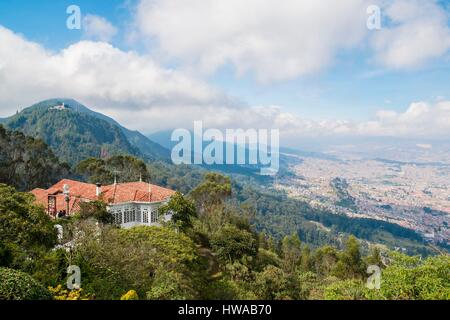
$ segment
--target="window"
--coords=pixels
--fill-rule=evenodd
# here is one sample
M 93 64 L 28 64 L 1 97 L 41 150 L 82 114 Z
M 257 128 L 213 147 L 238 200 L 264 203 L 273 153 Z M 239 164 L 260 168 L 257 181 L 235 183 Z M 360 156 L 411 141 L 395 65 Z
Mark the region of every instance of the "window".
M 119 225 L 122 224 L 122 210 L 120 209 L 116 209 L 118 210 L 113 211 L 114 222 Z
M 148 224 L 149 222 L 148 213 L 149 215 L 148 208 L 143 208 L 142 213 L 142 219 L 144 224 Z
M 131 220 L 131 215 L 130 208 L 128 207 L 126 207 L 124 211 L 124 223 L 129 223 Z
M 139 206 L 136 210 L 136 220 L 137 222 L 141 222 L 142 220 L 140 207 Z
M 152 210 L 151 217 L 151 223 L 156 223 L 158 222 L 159 214 L 157 209 L 156 208 Z

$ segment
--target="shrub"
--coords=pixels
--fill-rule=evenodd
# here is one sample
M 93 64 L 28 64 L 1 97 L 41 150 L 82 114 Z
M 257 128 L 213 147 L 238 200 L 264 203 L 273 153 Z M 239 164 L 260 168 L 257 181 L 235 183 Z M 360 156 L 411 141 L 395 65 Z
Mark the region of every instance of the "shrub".
M 84 294 L 82 289 L 81 288 L 77 290 L 70 290 L 64 289 L 62 285 L 58 285 L 56 288 L 49 287 L 49 291 L 51 292 L 54 297 L 55 300 L 92 300 L 93 296 L 88 294 Z
M 365 294 L 366 290 L 362 281 L 353 279 L 346 280 L 341 280 L 336 282 L 325 288 L 325 292 L 324 296 L 326 300 L 365 300 Z
M 173 271 L 169 271 L 162 269 L 156 272 L 155 280 L 150 290 L 146 295 L 148 300 L 182 300 L 191 299 L 195 298 L 195 292 L 191 285 L 190 281 L 180 273 Z
M 120 300 L 139 300 L 139 298 L 137 292 L 134 290 L 129 290 L 129 291 L 121 296 Z
M 6 268 L 0 268 L 0 300 L 52 300 L 52 295 L 48 290 L 29 275 L 20 271 L 15 270 Z

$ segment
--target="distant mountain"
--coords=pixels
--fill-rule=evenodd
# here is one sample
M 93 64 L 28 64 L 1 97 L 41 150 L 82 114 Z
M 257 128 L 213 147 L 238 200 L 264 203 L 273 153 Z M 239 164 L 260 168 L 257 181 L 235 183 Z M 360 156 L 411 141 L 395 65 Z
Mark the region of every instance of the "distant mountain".
M 269 183 L 273 180 L 268 176 L 262 176 L 260 173 L 261 165 L 249 165 L 249 150 L 247 145 L 242 145 L 235 148 L 234 161 L 235 164 L 203 164 L 199 166 L 207 170 L 221 172 L 227 174 L 235 174 L 242 175 L 254 178 L 262 183 Z M 151 140 L 156 142 L 168 149 L 171 150 L 180 142 L 171 140 L 172 130 L 168 130 L 166 131 L 159 131 L 148 136 Z M 237 163 L 237 156 L 238 150 L 245 152 L 245 164 L 241 165 Z M 190 131 L 192 139 L 191 144 L 191 158 L 192 160 L 195 154 L 194 145 L 194 135 L 193 131 Z M 230 144 L 223 141 L 223 157 L 226 158 L 227 148 Z M 203 149 L 211 143 L 208 141 L 203 141 L 202 143 Z
M 168 159 L 169 151 L 137 132 L 126 129 L 114 120 L 102 114 L 93 111 L 73 99 L 52 99 L 43 101 L 25 109 L 11 117 L 2 120 L 6 128 L 20 131 L 30 136 L 42 139 L 52 148 L 58 157 L 67 162 L 73 164 L 88 157 L 105 157 L 117 154 L 129 154 L 153 160 L 160 159 Z

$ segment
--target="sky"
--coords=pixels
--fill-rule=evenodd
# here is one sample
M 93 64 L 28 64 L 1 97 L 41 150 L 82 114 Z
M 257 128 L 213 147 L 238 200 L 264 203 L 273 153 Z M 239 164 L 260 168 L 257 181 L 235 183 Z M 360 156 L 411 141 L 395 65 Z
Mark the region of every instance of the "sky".
M 44 99 L 58 97 L 75 98 L 92 109 L 113 117 L 127 127 L 147 133 L 176 128 L 189 128 L 195 120 L 204 120 L 205 126 L 221 128 L 279 128 L 286 145 L 292 144 L 297 138 L 336 135 L 419 137 L 444 137 L 450 133 L 450 2 L 429 0 L 353 0 L 337 1 L 215 0 L 70 0 L 0 0 L 0 117 L 9 116 L 17 110 Z M 66 11 L 73 4 L 80 8 L 80 29 L 69 29 L 66 21 L 74 16 Z M 368 28 L 367 23 L 376 21 L 377 16 L 374 6 L 380 10 L 380 28 Z

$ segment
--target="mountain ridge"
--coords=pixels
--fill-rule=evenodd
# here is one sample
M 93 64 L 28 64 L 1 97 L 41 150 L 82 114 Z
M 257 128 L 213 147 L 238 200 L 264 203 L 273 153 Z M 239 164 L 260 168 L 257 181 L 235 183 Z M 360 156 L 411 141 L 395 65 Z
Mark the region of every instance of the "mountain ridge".
M 28 135 L 40 138 L 53 148 L 56 154 L 63 160 L 73 164 L 87 157 L 102 157 L 114 154 L 126 153 L 152 160 L 167 160 L 169 156 L 169 150 L 152 141 L 139 132 L 130 130 L 119 124 L 116 120 L 88 108 L 74 99 L 60 98 L 55 98 L 42 101 L 25 108 L 14 115 L 0 120 L 7 128 L 21 131 Z

